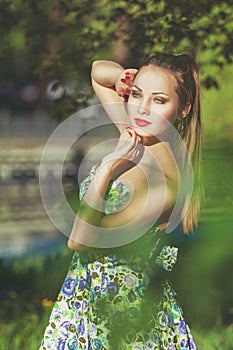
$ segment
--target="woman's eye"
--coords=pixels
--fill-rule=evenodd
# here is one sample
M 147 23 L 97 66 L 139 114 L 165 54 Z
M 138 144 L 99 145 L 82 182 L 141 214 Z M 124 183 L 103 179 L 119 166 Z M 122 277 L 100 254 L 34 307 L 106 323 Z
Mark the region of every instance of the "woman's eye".
M 133 97 L 138 98 L 140 97 L 140 93 L 136 92 L 137 91 L 132 91 L 131 94 Z
M 160 98 L 155 98 L 154 101 L 155 103 L 162 104 L 164 103 L 164 100 Z

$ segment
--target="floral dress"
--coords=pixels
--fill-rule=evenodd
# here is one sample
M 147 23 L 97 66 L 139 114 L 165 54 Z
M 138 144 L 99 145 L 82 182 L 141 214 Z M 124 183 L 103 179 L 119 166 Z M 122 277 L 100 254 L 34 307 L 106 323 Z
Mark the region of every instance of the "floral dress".
M 168 234 L 159 231 L 158 227 L 152 227 L 148 232 L 134 242 L 122 247 L 107 249 L 93 249 L 83 252 L 75 252 L 65 280 L 55 303 L 39 350 L 154 350 L 197 349 L 181 309 L 176 300 L 176 295 L 166 275 L 171 273 L 176 263 L 179 248 L 169 244 Z M 108 190 L 105 212 L 107 214 L 112 213 L 128 202 L 132 195 L 131 190 L 118 181 L 114 181 Z M 95 173 L 95 168 L 92 169 L 88 176 L 82 183 L 80 187 L 80 198 L 82 198 Z

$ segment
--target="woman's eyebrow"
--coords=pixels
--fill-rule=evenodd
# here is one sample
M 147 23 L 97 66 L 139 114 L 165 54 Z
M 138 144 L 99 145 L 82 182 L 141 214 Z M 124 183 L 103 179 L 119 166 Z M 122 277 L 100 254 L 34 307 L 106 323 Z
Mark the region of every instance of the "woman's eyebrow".
M 169 97 L 169 95 L 164 92 L 160 91 L 156 91 L 158 92 L 152 92 L 152 95 L 156 95 L 161 94 L 166 96 Z
M 142 92 L 142 89 L 139 87 L 135 85 L 133 85 L 132 88 L 136 88 L 138 90 Z
M 152 92 L 152 95 L 155 95 L 162 94 L 168 97 L 170 96 L 164 92 L 160 91 L 155 91 L 157 92 Z M 135 85 L 133 85 L 132 88 L 135 88 L 141 92 L 143 92 L 143 90 L 139 87 Z

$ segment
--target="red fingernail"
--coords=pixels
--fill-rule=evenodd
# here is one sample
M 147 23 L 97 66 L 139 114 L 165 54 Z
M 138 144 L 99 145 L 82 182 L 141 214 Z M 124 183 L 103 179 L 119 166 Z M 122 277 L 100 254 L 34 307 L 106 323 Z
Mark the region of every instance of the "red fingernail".
M 126 79 L 122 78 L 121 81 L 121 82 L 126 83 Z
M 126 75 L 128 76 L 125 76 L 126 81 L 127 80 L 130 80 L 131 79 L 130 76 Z
M 131 73 L 127 71 L 126 73 L 125 71 L 125 75 L 130 75 Z
M 130 90 L 128 89 L 126 89 L 125 92 L 126 94 L 130 94 Z
M 122 97 L 123 95 L 124 97 L 124 93 L 123 92 L 119 92 L 118 95 Z

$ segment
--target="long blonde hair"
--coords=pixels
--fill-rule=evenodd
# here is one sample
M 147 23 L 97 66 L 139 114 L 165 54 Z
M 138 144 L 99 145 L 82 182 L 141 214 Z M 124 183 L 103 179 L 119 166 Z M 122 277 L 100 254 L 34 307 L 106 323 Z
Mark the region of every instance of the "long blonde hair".
M 192 57 L 186 54 L 178 55 L 166 54 L 158 53 L 144 60 L 140 68 L 144 66 L 151 65 L 169 70 L 175 77 L 177 81 L 177 91 L 180 101 L 180 110 L 183 110 L 186 105 L 190 103 L 191 107 L 189 113 L 184 119 L 177 121 L 175 125 L 179 131 L 187 147 L 190 158 L 191 159 L 194 173 L 194 185 L 190 203 L 182 220 L 182 225 L 184 233 L 192 232 L 195 226 L 197 226 L 199 216 L 201 199 L 203 192 L 201 182 L 201 123 L 200 100 L 200 86 L 198 68 L 196 63 Z M 179 127 L 182 122 L 182 128 Z

